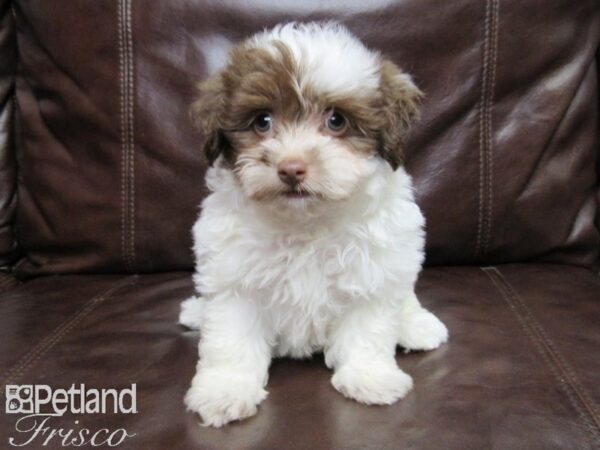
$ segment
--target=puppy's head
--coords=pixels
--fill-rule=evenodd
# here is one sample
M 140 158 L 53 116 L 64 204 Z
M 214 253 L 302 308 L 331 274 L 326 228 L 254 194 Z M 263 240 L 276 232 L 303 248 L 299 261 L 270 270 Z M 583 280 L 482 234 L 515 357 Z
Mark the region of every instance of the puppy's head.
M 311 202 L 333 202 L 348 199 L 375 170 L 378 159 L 383 159 L 395 170 L 402 162 L 402 144 L 410 123 L 418 112 L 417 105 L 421 94 L 408 75 L 378 53 L 369 50 L 340 24 L 286 24 L 252 37 L 233 49 L 224 68 L 200 85 L 200 96 L 193 107 L 194 114 L 206 136 L 205 152 L 210 164 L 217 163 L 231 169 L 246 196 L 261 202 L 275 202 L 279 205 L 305 205 Z

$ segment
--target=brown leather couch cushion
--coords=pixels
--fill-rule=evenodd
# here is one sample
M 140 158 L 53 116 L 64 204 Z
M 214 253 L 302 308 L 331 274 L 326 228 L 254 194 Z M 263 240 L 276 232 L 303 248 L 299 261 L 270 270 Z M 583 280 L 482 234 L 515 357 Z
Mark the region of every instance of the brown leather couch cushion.
M 402 449 L 597 449 L 600 444 L 600 386 L 597 381 L 599 370 L 600 278 L 588 270 L 556 265 L 533 264 L 490 267 L 442 267 L 425 269 L 416 290 L 425 305 L 435 311 L 451 330 L 450 342 L 433 352 L 398 354 L 399 365 L 414 377 L 415 389 L 404 399 L 390 407 L 368 407 L 345 399 L 328 384 L 331 374 L 320 357 L 307 361 L 276 360 L 270 369 L 269 394 L 255 418 L 220 429 L 200 428 L 196 416 L 185 412 L 182 398 L 196 369 L 198 333 L 185 330 L 176 323 L 180 301 L 193 292 L 190 274 L 169 274 L 130 276 L 72 276 L 42 277 L 3 293 L 0 303 L 0 363 L 2 384 L 48 384 L 56 388 L 83 383 L 92 388 L 126 387 L 137 382 L 137 414 L 66 415 L 52 420 L 53 427 L 123 428 L 138 435 L 117 448 L 140 449 Z M 15 415 L 0 414 L 0 437 L 14 436 Z M 61 448 L 55 443 L 46 448 Z
M 18 240 L 26 255 L 17 268 L 21 276 L 73 272 L 139 272 L 192 268 L 190 229 L 204 193 L 201 139 L 189 122 L 188 107 L 194 95 L 194 83 L 205 75 L 227 45 L 263 28 L 283 21 L 340 18 L 371 47 L 379 48 L 410 72 L 426 93 L 422 120 L 413 132 L 409 148 L 408 169 L 415 177 L 418 198 L 428 221 L 428 264 L 445 264 L 542 260 L 591 266 L 598 254 L 598 233 L 594 225 L 596 205 L 597 91 L 594 58 L 600 32 L 597 0 L 547 0 L 543 5 L 532 0 L 462 0 L 458 1 L 410 0 L 362 2 L 283 1 L 273 2 L 118 0 L 110 3 L 93 0 L 15 1 L 20 66 L 17 91 L 20 108 L 20 166 Z
M 16 40 L 13 19 L 11 12 L 11 2 L 7 0 L 0 0 L 0 268 L 8 267 L 15 257 L 15 242 L 13 230 L 13 223 L 16 206 L 16 165 L 14 147 L 14 120 L 15 116 L 14 99 L 14 88 L 17 63 Z

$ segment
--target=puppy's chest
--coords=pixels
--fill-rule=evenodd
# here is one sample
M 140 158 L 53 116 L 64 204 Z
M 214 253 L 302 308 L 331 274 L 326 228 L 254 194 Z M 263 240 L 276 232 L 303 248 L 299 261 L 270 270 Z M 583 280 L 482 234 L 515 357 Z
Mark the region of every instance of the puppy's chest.
M 350 276 L 359 270 L 360 256 L 355 245 L 349 246 L 348 240 L 329 241 L 325 240 L 315 240 L 314 242 L 288 243 L 267 243 L 248 250 L 254 255 L 246 260 L 245 267 L 247 278 L 253 281 L 251 285 L 260 289 L 262 296 L 269 305 L 292 305 L 297 304 L 310 310 L 331 303 L 327 296 L 337 296 L 337 289 L 340 285 L 340 280 Z
M 254 265 L 248 268 L 250 276 L 257 281 L 253 285 L 257 287 L 255 294 L 277 342 L 277 354 L 299 357 L 306 356 L 324 347 L 329 329 L 352 300 L 339 288 L 345 277 L 351 277 L 355 267 L 348 255 L 344 259 L 342 242 L 317 242 L 285 246 L 273 244 L 259 251 L 267 256 L 263 265 Z

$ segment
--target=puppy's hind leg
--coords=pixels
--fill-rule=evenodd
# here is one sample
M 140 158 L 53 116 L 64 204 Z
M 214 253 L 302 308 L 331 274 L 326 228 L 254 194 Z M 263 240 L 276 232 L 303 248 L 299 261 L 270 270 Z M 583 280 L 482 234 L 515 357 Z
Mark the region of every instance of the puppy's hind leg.
M 200 330 L 203 321 L 204 315 L 205 302 L 203 298 L 199 296 L 192 296 L 182 302 L 179 317 L 179 323 L 184 326 L 193 330 Z
M 433 314 L 421 306 L 414 292 L 404 299 L 398 316 L 398 344 L 403 347 L 406 351 L 415 350 L 422 351 L 435 349 L 448 340 L 448 331 L 445 325 Z

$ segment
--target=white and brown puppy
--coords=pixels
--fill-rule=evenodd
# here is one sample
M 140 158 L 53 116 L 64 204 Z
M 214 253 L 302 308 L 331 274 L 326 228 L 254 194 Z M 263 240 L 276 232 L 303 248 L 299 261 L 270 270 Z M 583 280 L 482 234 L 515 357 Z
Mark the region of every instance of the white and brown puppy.
M 377 52 L 368 49 L 341 25 L 331 23 L 285 24 L 250 38 L 231 51 L 226 66 L 200 85 L 201 95 L 193 109 L 207 137 L 206 153 L 212 165 L 206 176 L 211 193 L 203 202 L 201 214 L 193 229 L 197 267 L 195 282 L 199 295 L 183 302 L 180 323 L 201 330 L 197 371 L 185 399 L 188 409 L 199 413 L 206 425 L 218 426 L 254 415 L 260 402 L 265 399 L 269 363 L 276 356 L 306 357 L 323 350 L 327 366 L 333 369 L 332 385 L 345 396 L 367 404 L 391 404 L 408 393 L 413 380 L 396 365 L 395 346 L 418 350 L 434 349 L 447 340 L 447 329 L 435 316 L 420 306 L 413 289 L 424 258 L 424 219 L 413 197 L 411 179 L 402 166 L 402 142 L 417 111 L 420 92 L 407 75 Z

